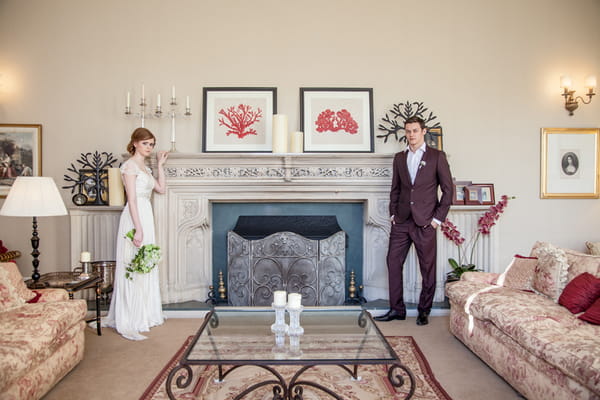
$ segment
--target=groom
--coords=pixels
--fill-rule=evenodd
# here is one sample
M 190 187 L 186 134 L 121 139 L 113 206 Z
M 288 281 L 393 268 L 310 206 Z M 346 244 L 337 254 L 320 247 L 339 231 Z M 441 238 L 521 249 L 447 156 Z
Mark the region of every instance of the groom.
M 396 154 L 393 163 L 393 175 L 389 207 L 392 223 L 387 257 L 388 271 L 390 310 L 382 316 L 374 318 L 378 321 L 404 320 L 406 316 L 406 309 L 403 299 L 403 266 L 411 245 L 415 245 L 422 277 L 422 287 L 418 307 L 417 325 L 426 325 L 432 305 L 436 284 L 436 229 L 445 219 L 452 202 L 453 184 L 450 169 L 444 152 L 427 146 L 425 142 L 426 126 L 421 118 L 414 116 L 406 120 L 404 125 L 408 146 L 406 150 Z M 441 198 L 438 199 L 438 186 L 441 190 Z

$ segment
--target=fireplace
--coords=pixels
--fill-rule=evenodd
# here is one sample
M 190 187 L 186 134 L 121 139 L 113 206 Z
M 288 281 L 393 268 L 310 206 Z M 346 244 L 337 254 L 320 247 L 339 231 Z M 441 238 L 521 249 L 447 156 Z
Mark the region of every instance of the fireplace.
M 345 301 L 346 266 L 345 265 L 346 235 L 339 225 L 335 216 L 323 216 L 308 215 L 304 216 L 240 216 L 234 229 L 228 232 L 227 243 L 227 267 L 229 303 L 236 306 L 269 306 L 273 301 L 273 291 L 283 290 L 302 294 L 302 305 L 307 306 L 317 306 L 340 305 Z
M 213 210 L 219 203 L 248 204 L 275 203 L 283 205 L 292 203 L 313 204 L 324 203 L 337 204 L 356 203 L 362 206 L 361 219 L 362 237 L 360 258 L 350 260 L 358 264 L 357 278 L 364 287 L 362 294 L 367 300 L 388 299 L 386 257 L 390 226 L 388 208 L 393 155 L 368 153 L 346 154 L 303 154 L 297 155 L 251 154 L 238 155 L 211 153 L 171 153 L 166 167 L 167 185 L 166 195 L 153 197 L 157 242 L 165 251 L 160 267 L 161 296 L 165 304 L 196 300 L 204 301 L 208 296 L 209 286 L 215 284 L 216 271 L 221 270 L 227 276 L 225 260 L 222 265 L 213 238 L 217 228 L 213 219 Z M 498 267 L 498 229 L 478 242 L 475 262 L 486 270 L 495 272 Z M 456 256 L 456 247 L 438 233 L 437 286 L 434 301 L 443 301 L 445 275 L 448 270 L 447 259 Z M 405 302 L 417 303 L 420 291 L 420 279 L 416 256 L 411 249 L 404 271 Z M 452 207 L 449 217 L 465 232 L 470 232 L 488 207 Z M 226 241 L 223 239 L 223 253 L 226 257 Z M 347 264 L 347 270 L 355 267 Z

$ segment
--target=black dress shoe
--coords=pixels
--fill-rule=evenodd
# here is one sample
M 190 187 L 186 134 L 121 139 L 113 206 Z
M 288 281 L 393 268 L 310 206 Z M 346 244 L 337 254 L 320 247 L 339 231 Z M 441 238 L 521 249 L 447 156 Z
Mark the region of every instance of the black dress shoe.
M 420 326 L 429 324 L 428 323 L 428 313 L 424 312 L 419 312 L 416 322 L 416 324 Z
M 401 313 L 395 310 L 391 309 L 386 314 L 373 318 L 377 321 L 385 322 L 395 320 L 404 320 L 406 319 L 406 315 L 405 313 Z

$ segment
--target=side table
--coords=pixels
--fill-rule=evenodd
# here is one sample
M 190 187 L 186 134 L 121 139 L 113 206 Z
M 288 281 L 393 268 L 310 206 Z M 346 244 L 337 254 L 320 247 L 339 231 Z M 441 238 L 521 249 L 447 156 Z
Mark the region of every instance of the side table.
M 100 296 L 101 298 L 101 286 L 103 279 L 101 276 L 94 273 L 89 274 L 89 277 L 85 279 L 80 279 L 80 272 L 53 272 L 40 275 L 40 279 L 35 283 L 30 279 L 25 282 L 30 289 L 51 288 L 59 288 L 68 291 L 69 299 L 73 299 L 73 293 L 87 289 L 95 289 L 96 296 L 96 318 L 86 320 L 86 323 L 96 321 L 97 333 L 101 337 Z

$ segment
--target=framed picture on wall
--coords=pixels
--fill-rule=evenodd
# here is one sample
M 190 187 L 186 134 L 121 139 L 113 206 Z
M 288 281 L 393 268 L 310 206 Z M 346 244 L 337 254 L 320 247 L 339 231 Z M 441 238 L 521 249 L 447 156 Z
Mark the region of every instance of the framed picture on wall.
M 551 198 L 599 198 L 598 177 L 599 142 L 600 128 L 541 128 L 541 190 L 540 197 L 544 199 Z
M 301 129 L 304 133 L 304 152 L 374 152 L 373 136 L 374 135 L 372 98 L 374 93 L 372 88 L 300 88 L 300 123 Z
M 442 127 L 435 128 L 428 128 L 426 133 L 425 140 L 428 146 L 434 148 L 438 150 L 443 150 L 443 144 L 442 137 L 443 139 Z
M 203 92 L 203 124 L 202 151 L 207 152 L 272 152 L 272 126 L 273 116 L 276 112 L 277 97 L 277 89 L 272 87 L 253 88 L 204 87 Z
M 0 197 L 6 197 L 16 177 L 21 176 L 41 176 L 42 172 L 42 158 L 41 145 L 42 125 L 36 124 L 0 124 Z

